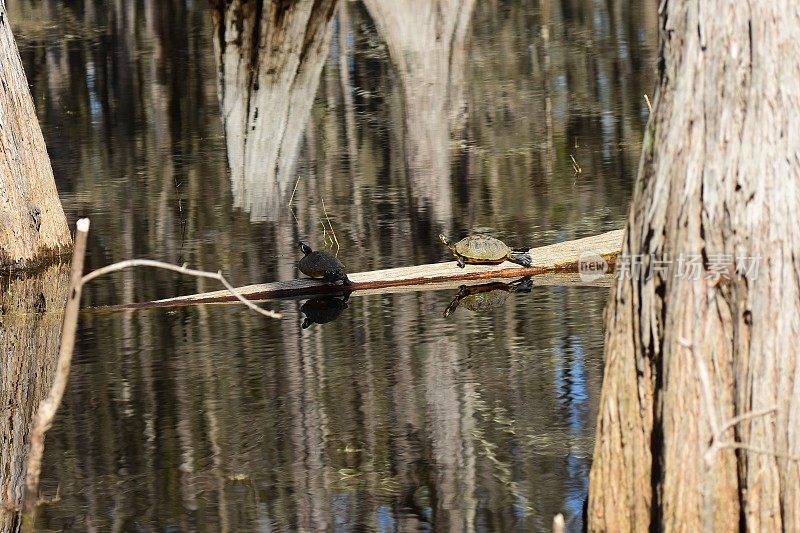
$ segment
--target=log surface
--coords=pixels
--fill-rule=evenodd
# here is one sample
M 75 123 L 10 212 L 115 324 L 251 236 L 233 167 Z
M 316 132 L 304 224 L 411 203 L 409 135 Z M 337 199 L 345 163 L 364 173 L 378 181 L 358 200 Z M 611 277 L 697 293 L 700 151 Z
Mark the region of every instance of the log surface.
M 352 284 L 349 289 L 360 294 L 368 294 L 380 292 L 401 292 L 402 288 L 408 290 L 421 289 L 440 289 L 462 284 L 472 284 L 510 278 L 516 279 L 525 276 L 540 276 L 544 274 L 577 272 L 579 259 L 586 252 L 594 252 L 612 265 L 620 252 L 622 241 L 622 230 L 615 230 L 598 235 L 530 249 L 533 264 L 529 267 L 522 267 L 514 263 L 506 262 L 496 265 L 468 265 L 463 269 L 458 267 L 455 261 L 348 274 Z M 342 292 L 342 286 L 336 286 L 310 279 L 298 279 L 245 286 L 236 289 L 240 294 L 251 300 L 305 296 Z M 209 303 L 223 303 L 237 301 L 226 289 L 148 302 L 104 308 L 108 310 L 118 309 L 173 307 Z M 610 278 L 605 276 L 591 282 L 582 282 L 577 275 L 567 276 L 543 276 L 542 284 L 588 285 L 609 286 Z

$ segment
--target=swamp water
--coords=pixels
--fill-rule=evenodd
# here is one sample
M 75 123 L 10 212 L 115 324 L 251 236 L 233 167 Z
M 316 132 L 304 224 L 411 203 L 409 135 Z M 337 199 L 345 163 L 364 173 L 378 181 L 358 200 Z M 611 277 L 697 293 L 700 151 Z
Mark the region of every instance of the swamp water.
M 302 299 L 266 303 L 285 315 L 281 321 L 267 319 L 236 305 L 81 314 L 72 377 L 45 450 L 42 491 L 55 501 L 43 507 L 37 525 L 44 530 L 272 531 L 548 530 L 554 514 L 564 512 L 570 530 L 581 529 L 602 373 L 603 314 L 608 288 L 536 286 L 511 295 L 497 307 L 475 311 L 462 306 L 443 318 L 458 289 L 351 296 L 333 321 L 303 328 Z M 298 177 L 265 212 L 248 211 L 232 187 L 219 108 L 210 19 L 205 1 L 11 1 L 8 7 L 70 224 L 83 215 L 92 218 L 87 270 L 138 256 L 224 273 L 235 285 L 296 278 L 297 240 L 322 248 L 335 230 L 340 256 L 351 272 L 451 260 L 436 235 L 487 231 L 516 247 L 552 243 L 623 227 L 648 111 L 642 94 L 653 95 L 657 3 L 650 1 L 477 2 L 470 20 L 462 76 L 466 116 L 459 137 L 440 149 L 450 154 L 450 173 L 420 177 L 404 153 L 415 130 L 404 126 L 408 109 L 385 45 L 363 4 L 347 2 L 347 18 L 334 20 L 332 40 L 293 173 Z M 84 289 L 83 307 L 135 302 L 218 289 L 216 283 L 142 268 L 100 279 Z

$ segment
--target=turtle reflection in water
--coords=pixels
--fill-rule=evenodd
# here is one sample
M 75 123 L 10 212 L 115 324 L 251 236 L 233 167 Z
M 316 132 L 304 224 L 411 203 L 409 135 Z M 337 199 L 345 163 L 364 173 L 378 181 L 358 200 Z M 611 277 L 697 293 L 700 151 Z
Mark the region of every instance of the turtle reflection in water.
M 323 324 L 336 320 L 348 306 L 347 301 L 349 297 L 349 292 L 342 296 L 335 296 L 331 295 L 318 297 L 310 299 L 303 303 L 299 310 L 306 316 L 301 326 L 304 330 L 314 324 Z
M 459 306 L 475 312 L 483 312 L 503 305 L 508 297 L 509 293 L 516 292 L 530 292 L 533 286 L 533 280 L 529 277 L 524 277 L 509 283 L 495 282 L 481 285 L 471 286 L 461 285 L 457 295 L 443 313 L 445 318 L 452 314 Z

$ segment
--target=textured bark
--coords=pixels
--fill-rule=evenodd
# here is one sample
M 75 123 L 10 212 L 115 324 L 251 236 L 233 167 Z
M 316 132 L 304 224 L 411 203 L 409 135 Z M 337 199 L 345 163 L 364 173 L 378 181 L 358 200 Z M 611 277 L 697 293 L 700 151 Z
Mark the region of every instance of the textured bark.
M 52 170 L 20 58 L 7 17 L 5 2 L 0 0 L 0 267 L 18 269 L 31 268 L 67 251 L 72 243 L 56 189 Z
M 6 279 L 0 283 L 0 383 L 0 482 L 0 531 L 15 531 L 18 523 L 16 510 L 20 507 L 24 493 L 26 464 L 30 442 L 30 427 L 35 409 L 50 387 L 59 344 L 61 320 L 67 295 L 69 265 L 55 264 L 33 277 Z
M 622 277 L 613 291 L 606 316 L 606 362 L 593 465 L 590 478 L 589 521 L 590 530 L 626 531 L 667 530 L 708 530 L 797 531 L 800 527 L 800 384 L 797 337 L 800 330 L 800 225 L 796 214 L 800 211 L 800 12 L 793 1 L 728 2 L 724 1 L 676 0 L 662 3 L 660 77 L 657 98 L 645 138 L 640 169 L 623 246 L 623 257 L 644 254 L 672 262 L 671 269 L 648 276 Z M 737 257 L 759 258 L 756 271 L 728 278 L 714 276 L 718 264 L 734 268 Z M 681 274 L 678 268 L 679 255 L 700 257 L 700 280 Z M 647 271 L 653 261 L 645 257 L 642 268 Z
M 402 89 L 406 163 L 412 196 L 430 205 L 435 218 L 441 223 L 448 223 L 453 215 L 450 194 L 450 154 L 453 136 L 463 127 L 466 117 L 466 105 L 463 82 L 466 56 L 466 44 L 475 0 L 399 0 L 388 2 L 381 0 L 365 0 L 365 5 L 386 42 L 390 57 L 396 69 Z
M 322 67 L 327 56 L 331 37 L 331 24 L 337 0 L 304 0 L 293 2 L 281 0 L 212 0 L 212 17 L 214 32 L 214 46 L 218 69 L 218 90 L 226 139 L 235 206 L 250 212 L 253 220 L 275 219 L 278 207 L 285 205 L 287 191 L 295 183 L 294 172 L 301 141 L 315 96 Z

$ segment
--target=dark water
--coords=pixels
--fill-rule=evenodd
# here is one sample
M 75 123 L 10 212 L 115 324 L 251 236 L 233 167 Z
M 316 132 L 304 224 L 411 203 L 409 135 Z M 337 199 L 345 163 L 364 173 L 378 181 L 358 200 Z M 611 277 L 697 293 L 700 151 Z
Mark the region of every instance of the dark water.
M 564 513 L 571 529 L 579 529 L 587 486 L 602 368 L 602 312 L 608 289 L 535 286 L 530 293 L 511 294 L 501 306 L 479 313 L 462 307 L 446 320 L 442 315 L 455 290 L 352 296 L 336 321 L 302 330 L 301 300 L 267 304 L 285 314 L 282 321 L 269 320 L 234 305 L 82 315 L 72 377 L 54 427 L 48 436 L 42 484 L 45 493 L 59 498 L 42 509 L 41 529 L 250 531 L 311 530 L 546 530 L 556 512 Z M 88 215 L 92 221 L 88 269 L 138 256 L 225 272 L 236 285 L 297 277 L 295 243 L 300 237 L 321 248 L 328 238 L 320 220 L 327 210 L 349 270 L 358 271 L 446 260 L 448 254 L 435 235 L 488 231 L 516 245 L 558 242 L 623 226 L 648 109 L 642 97 L 654 87 L 655 1 L 478 2 L 472 15 L 463 70 L 467 119 L 460 138 L 452 140 L 449 174 L 425 177 L 433 183 L 423 194 L 417 172 L 407 164 L 401 83 L 365 7 L 348 2 L 349 23 L 337 23 L 298 157 L 292 217 L 287 193 L 265 217 L 235 207 L 217 96 L 210 22 L 205 1 L 8 1 L 10 13 L 69 221 Z M 84 306 L 141 301 L 217 289 L 214 283 L 153 270 L 130 270 L 99 280 L 85 289 Z M 570 154 L 583 170 L 575 175 Z

